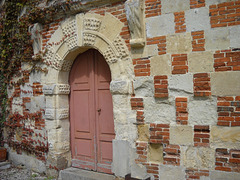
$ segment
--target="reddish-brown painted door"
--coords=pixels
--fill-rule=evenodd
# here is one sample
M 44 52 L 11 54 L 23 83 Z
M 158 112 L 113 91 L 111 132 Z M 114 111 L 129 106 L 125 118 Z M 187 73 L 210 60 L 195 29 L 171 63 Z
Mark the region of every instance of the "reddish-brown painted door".
M 71 94 L 70 95 L 70 110 L 71 134 L 72 166 L 96 171 L 100 172 L 111 173 L 112 151 L 112 140 L 115 137 L 114 130 L 113 111 L 112 98 L 109 87 L 110 87 L 111 75 L 108 65 L 102 55 L 96 50 L 89 50 L 77 57 L 73 65 L 70 75 Z

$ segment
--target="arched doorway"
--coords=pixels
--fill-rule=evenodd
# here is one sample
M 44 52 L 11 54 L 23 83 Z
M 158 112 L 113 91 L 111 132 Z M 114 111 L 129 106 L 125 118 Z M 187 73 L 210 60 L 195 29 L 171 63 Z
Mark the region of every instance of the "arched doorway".
M 72 166 L 106 173 L 111 173 L 112 153 L 112 140 L 115 136 L 114 129 L 113 111 L 112 96 L 110 91 L 111 73 L 109 67 L 104 58 L 97 50 L 91 49 L 79 55 L 75 60 L 71 70 L 69 80 L 71 89 L 70 96 L 70 115 L 71 137 Z

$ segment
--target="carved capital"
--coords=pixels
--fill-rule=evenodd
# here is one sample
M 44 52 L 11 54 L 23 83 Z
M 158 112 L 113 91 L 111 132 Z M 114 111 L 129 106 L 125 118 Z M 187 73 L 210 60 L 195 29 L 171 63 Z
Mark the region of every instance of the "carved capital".
M 68 84 L 54 84 L 52 85 L 44 85 L 43 88 L 43 93 L 46 95 L 65 95 L 63 94 L 68 95 L 70 92 L 70 85 Z

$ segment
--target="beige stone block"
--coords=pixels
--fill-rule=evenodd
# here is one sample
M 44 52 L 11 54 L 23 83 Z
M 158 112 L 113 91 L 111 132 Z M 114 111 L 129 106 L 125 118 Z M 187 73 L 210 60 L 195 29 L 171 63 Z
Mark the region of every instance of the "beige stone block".
M 185 145 L 192 145 L 193 143 L 193 130 L 192 126 L 181 125 L 179 126 L 171 126 L 170 129 L 170 144 Z
M 49 41 L 48 42 L 48 43 L 53 44 L 54 44 L 53 47 L 53 48 L 55 51 L 56 52 L 57 52 L 59 48 L 59 47 L 63 44 L 59 42 L 63 39 L 64 36 L 62 30 L 62 29 L 60 26 L 52 35 Z
M 61 47 L 60 45 L 57 51 L 58 56 L 59 55 L 61 59 L 65 59 L 64 58 L 69 52 L 69 48 L 66 42 L 62 43 L 61 42 Z
M 188 58 L 189 72 L 194 72 L 192 73 L 199 72 L 212 72 L 213 70 L 213 62 L 214 64 L 213 53 L 211 52 L 193 52 L 188 55 Z
M 215 150 L 210 148 L 202 147 L 181 147 L 181 162 L 179 162 L 187 168 L 205 169 L 209 169 L 210 170 L 214 169 L 215 163 Z
M 77 39 L 77 43 L 80 48 L 82 45 L 82 41 L 83 43 L 82 39 L 83 35 L 83 24 L 84 14 L 82 13 L 77 15 L 76 16 L 76 27 Z
M 140 125 L 136 126 L 138 127 L 138 141 L 148 141 L 149 139 L 149 126 L 145 124 L 146 125 Z
M 155 56 L 150 59 L 151 71 L 151 75 L 167 75 L 171 74 L 171 58 L 170 54 L 164 54 L 166 55 Z
M 240 148 L 240 127 L 226 127 L 212 126 L 211 129 L 211 134 L 210 139 L 211 145 L 215 147 L 228 148 Z
M 96 48 L 96 50 L 97 48 L 102 55 L 108 48 L 109 44 L 104 41 L 101 37 L 97 36 L 95 41 L 94 45 Z M 107 37 L 103 38 L 106 39 L 107 39 Z
M 174 54 L 184 53 L 188 53 L 191 52 L 192 48 L 192 42 L 191 44 L 192 39 L 191 37 L 191 33 L 178 33 L 180 34 L 168 35 L 167 38 L 167 53 Z
M 237 71 L 233 72 L 219 72 L 211 73 L 211 85 L 212 95 L 221 96 L 239 96 L 240 94 L 240 81 L 239 79 L 240 75 L 240 71 Z
M 131 55 L 132 59 L 143 58 L 143 57 L 152 56 L 157 56 L 158 54 L 158 48 L 157 44 L 152 44 L 154 45 L 149 45 L 145 46 L 142 48 L 131 48 Z
M 117 37 L 115 36 L 119 35 L 124 25 L 121 21 L 109 13 L 106 13 L 102 20 L 101 26 L 99 32 L 109 39 L 111 41 L 112 41 Z
M 160 144 L 151 144 L 149 145 L 148 158 L 150 162 L 158 163 L 162 163 L 163 161 L 163 146 Z

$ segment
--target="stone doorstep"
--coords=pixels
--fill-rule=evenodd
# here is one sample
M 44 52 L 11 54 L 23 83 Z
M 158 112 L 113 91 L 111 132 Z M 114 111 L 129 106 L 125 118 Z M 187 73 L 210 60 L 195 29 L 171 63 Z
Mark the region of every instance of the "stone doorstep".
M 58 179 L 59 180 L 114 180 L 115 178 L 115 176 L 113 175 L 105 174 L 91 171 L 79 169 L 77 168 L 72 168 L 72 167 L 60 171 L 60 175 Z
M 11 167 L 11 164 L 8 162 L 0 162 L 0 170 L 2 170 L 7 169 Z

